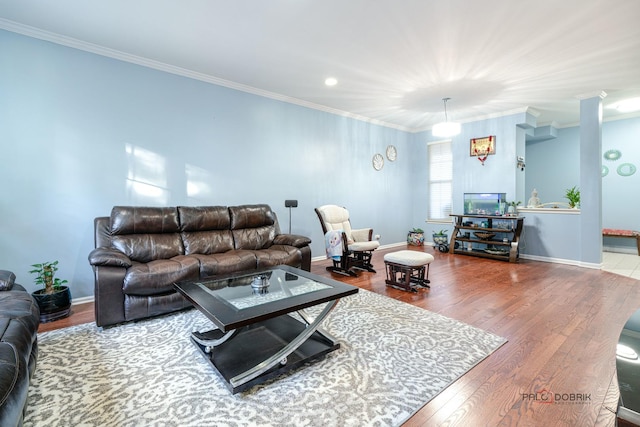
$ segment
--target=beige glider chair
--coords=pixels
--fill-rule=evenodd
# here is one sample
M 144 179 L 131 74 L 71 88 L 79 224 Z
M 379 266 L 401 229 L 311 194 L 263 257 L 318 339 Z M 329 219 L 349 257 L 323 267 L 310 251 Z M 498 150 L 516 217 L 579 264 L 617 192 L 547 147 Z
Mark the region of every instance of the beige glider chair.
M 324 205 L 315 209 L 318 216 L 324 233 L 327 250 L 327 256 L 333 259 L 333 266 L 327 267 L 327 270 L 345 275 L 356 276 L 355 270 L 362 270 L 376 273 L 371 264 L 372 252 L 379 247 L 379 241 L 372 240 L 373 228 L 357 229 L 352 229 L 348 212 L 346 208 L 335 205 Z

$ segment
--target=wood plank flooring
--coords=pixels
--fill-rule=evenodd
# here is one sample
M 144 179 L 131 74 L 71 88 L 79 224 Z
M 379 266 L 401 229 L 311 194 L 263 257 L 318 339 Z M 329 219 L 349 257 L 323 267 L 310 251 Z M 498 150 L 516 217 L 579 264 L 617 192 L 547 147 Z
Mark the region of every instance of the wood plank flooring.
M 640 305 L 640 281 L 608 272 L 565 265 L 522 260 L 515 264 L 466 256 L 441 253 L 430 247 L 406 247 L 412 250 L 422 250 L 436 257 L 430 268 L 431 289 L 412 293 L 385 286 L 383 255 L 404 247 L 376 251 L 372 261 L 378 273 L 362 273 L 356 278 L 332 275 L 336 279 L 464 322 L 507 338 L 507 343 L 436 397 L 413 416 L 405 426 L 614 426 L 618 394 L 615 373 L 615 348 L 621 329 L 628 318 Z M 40 332 L 93 321 L 93 303 L 73 306 L 71 317 L 40 326 Z M 533 400 L 529 395 L 547 391 L 554 395 L 582 395 L 584 400 L 557 400 L 552 405 Z M 326 276 L 331 275 L 325 269 L 329 260 L 312 263 L 312 272 Z

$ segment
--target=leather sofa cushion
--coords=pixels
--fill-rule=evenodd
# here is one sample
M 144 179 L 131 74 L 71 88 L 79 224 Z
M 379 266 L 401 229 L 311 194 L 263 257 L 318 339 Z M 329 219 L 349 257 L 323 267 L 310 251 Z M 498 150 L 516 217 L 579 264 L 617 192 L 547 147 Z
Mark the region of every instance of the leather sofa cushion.
M 294 246 L 298 248 L 303 248 L 301 247 L 307 246 L 311 243 L 311 239 L 305 236 L 290 234 L 280 234 L 275 237 L 273 244 L 276 245 L 285 245 Z
M 24 409 L 24 403 L 27 399 L 28 387 L 29 386 L 27 365 L 21 361 L 17 350 L 11 343 L 5 342 L 0 342 L 0 425 L 6 426 L 15 425 L 19 425 Z
M 234 249 L 233 242 L 233 237 L 230 230 L 231 219 L 228 208 L 223 206 L 184 207 L 182 206 L 178 208 L 185 254 L 211 254 L 225 252 Z
M 130 260 L 144 263 L 156 260 L 167 259 L 184 254 L 184 248 L 180 233 L 171 233 L 167 234 L 137 234 L 112 236 L 112 246 L 126 255 Z
M 112 266 L 129 268 L 132 264 L 130 258 L 125 255 L 120 251 L 109 247 L 98 247 L 90 252 L 89 257 L 88 255 L 89 263 L 93 266 Z
M 0 290 L 3 291 L 11 290 L 15 281 L 15 275 L 13 272 L 5 270 L 0 270 Z
M 176 233 L 180 231 L 179 227 L 178 212 L 175 207 L 144 207 L 122 206 L 114 206 L 111 212 L 110 226 L 112 235 L 119 235 L 149 233 Z
M 0 292 L 0 346 L 0 426 L 20 425 L 27 398 L 29 379 L 35 368 L 35 363 L 37 356 L 37 331 L 39 323 L 39 310 L 35 301 L 30 294 L 23 290 L 20 285 L 14 284 L 13 290 Z
M 233 235 L 235 249 L 256 250 L 264 249 L 269 247 L 273 244 L 276 234 L 275 226 L 271 225 L 272 226 L 265 226 L 254 228 L 235 229 L 232 231 Z
M 300 251 L 297 247 L 282 245 L 274 245 L 269 248 L 257 251 L 255 251 L 257 262 L 257 268 L 262 269 L 284 264 L 299 267 L 302 261 L 302 256 Z
M 0 340 L 3 340 L 4 334 L 9 334 L 14 332 L 18 326 L 20 329 L 15 333 L 18 340 L 23 335 L 30 337 L 31 342 L 35 341 L 37 331 L 39 324 L 39 309 L 35 301 L 27 291 L 14 290 L 10 291 L 0 292 L 0 306 L 2 309 L 0 312 Z M 13 320 L 16 324 L 9 328 L 9 320 Z
M 275 215 L 269 206 L 265 204 L 261 204 L 257 205 L 248 205 L 229 207 L 229 210 L 231 218 L 231 229 L 257 228 L 258 227 L 275 225 Z
M 111 246 L 122 252 L 133 261 L 144 262 L 160 259 L 167 259 L 184 254 L 184 247 L 179 233 L 180 231 L 177 207 L 149 207 L 115 206 L 112 210 L 110 220 Z
M 181 231 L 198 231 L 221 230 L 226 230 L 230 229 L 231 220 L 229 210 L 226 206 L 208 206 L 192 207 L 178 206 L 178 211 Z
M 191 307 L 193 305 L 177 292 L 171 292 L 165 294 L 149 296 L 139 295 L 125 295 L 124 302 L 124 312 L 125 320 L 130 320 L 144 318 L 158 315 Z
M 182 238 L 186 255 L 195 254 L 211 254 L 225 252 L 234 249 L 233 241 L 233 237 L 230 230 L 214 230 L 210 231 L 182 232 Z
M 257 264 L 255 252 L 242 250 L 233 250 L 228 252 L 209 255 L 195 254 L 190 256 L 199 261 L 200 265 L 200 277 L 205 277 L 228 274 L 236 272 L 247 271 L 252 271 L 257 269 Z
M 199 267 L 198 260 L 188 256 L 180 255 L 169 259 L 152 261 L 147 263 L 137 263 L 128 268 L 123 283 L 123 290 L 124 294 L 133 295 L 152 295 L 165 293 L 174 291 L 173 283 L 185 280 L 196 280 L 199 276 Z
M 36 335 L 36 331 L 30 331 L 28 327 L 23 323 L 16 319 L 4 318 L 0 318 L 0 332 L 1 336 L 0 343 L 10 344 L 16 353 L 15 358 L 20 365 L 28 366 L 29 361 L 30 361 L 32 345 Z

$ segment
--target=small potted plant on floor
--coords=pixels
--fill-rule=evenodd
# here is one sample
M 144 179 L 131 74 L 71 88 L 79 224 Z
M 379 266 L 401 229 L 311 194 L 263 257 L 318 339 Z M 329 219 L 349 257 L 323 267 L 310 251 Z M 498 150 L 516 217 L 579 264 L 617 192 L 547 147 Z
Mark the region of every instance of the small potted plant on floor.
M 565 194 L 565 198 L 568 200 L 568 204 L 570 208 L 578 208 L 580 203 L 580 190 L 575 186 L 570 189 L 567 189 Z
M 407 242 L 409 245 L 420 246 L 424 245 L 424 232 L 422 229 L 418 228 L 413 228 L 408 234 L 407 238 Z
M 433 233 L 432 238 L 433 236 L 433 241 L 435 246 L 438 246 L 443 244 L 447 244 L 449 243 L 448 234 L 448 230 L 444 229 L 443 229 Z
M 32 294 L 38 305 L 40 310 L 40 321 L 43 323 L 66 317 L 70 314 L 71 300 L 71 295 L 68 286 L 62 286 L 69 281 L 55 278 L 55 274 L 58 269 L 58 261 L 46 262 L 37 264 L 33 264 L 34 269 L 29 272 L 36 275 L 35 284 L 43 286 L 43 288 L 35 291 Z

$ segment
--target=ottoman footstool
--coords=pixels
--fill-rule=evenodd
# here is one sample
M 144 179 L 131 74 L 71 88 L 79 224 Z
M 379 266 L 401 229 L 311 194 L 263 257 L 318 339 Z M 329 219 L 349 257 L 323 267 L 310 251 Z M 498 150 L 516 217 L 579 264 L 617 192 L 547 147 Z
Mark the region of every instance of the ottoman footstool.
M 384 255 L 384 259 L 387 277 L 385 282 L 387 285 L 397 287 L 409 291 L 417 292 L 416 287 L 424 287 L 429 288 L 428 272 L 430 263 L 434 260 L 433 256 L 424 252 L 407 250 L 389 253 Z

